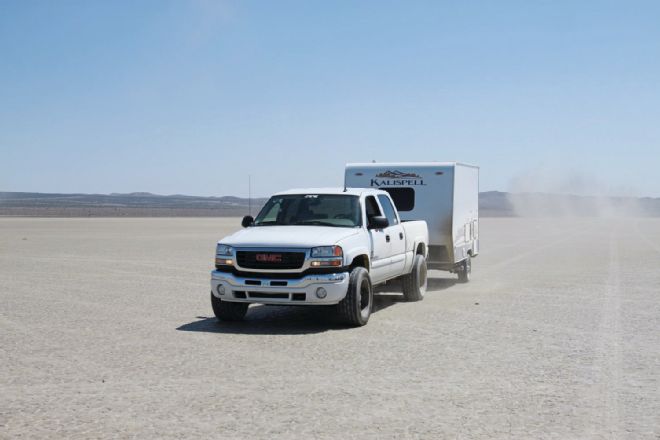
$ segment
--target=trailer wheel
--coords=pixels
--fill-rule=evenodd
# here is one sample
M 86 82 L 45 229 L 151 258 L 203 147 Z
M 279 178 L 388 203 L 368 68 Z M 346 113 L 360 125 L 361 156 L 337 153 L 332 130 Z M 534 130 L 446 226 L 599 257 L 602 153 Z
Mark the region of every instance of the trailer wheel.
M 350 272 L 349 284 L 346 296 L 337 305 L 337 311 L 340 319 L 345 323 L 352 326 L 364 326 L 368 321 L 372 310 L 373 302 L 373 289 L 368 271 L 362 267 L 356 267 Z
M 460 263 L 458 269 L 457 268 L 459 282 L 464 283 L 469 282 L 471 274 L 471 257 L 468 255 L 465 260 Z
M 211 301 L 213 310 L 216 317 L 219 321 L 240 321 L 244 319 L 249 305 L 248 303 L 234 302 L 223 301 L 211 294 Z
M 422 254 L 417 254 L 414 259 L 412 268 L 410 273 L 401 277 L 404 298 L 410 302 L 419 301 L 423 299 L 427 289 L 428 280 L 427 279 L 427 267 L 425 258 Z

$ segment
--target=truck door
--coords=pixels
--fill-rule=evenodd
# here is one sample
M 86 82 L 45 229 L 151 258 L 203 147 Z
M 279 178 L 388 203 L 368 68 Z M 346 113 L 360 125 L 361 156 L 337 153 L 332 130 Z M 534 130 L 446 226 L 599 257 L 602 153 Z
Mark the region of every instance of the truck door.
M 386 238 L 386 229 L 368 229 L 372 247 L 371 260 L 371 274 L 372 282 L 375 283 L 388 279 L 388 272 L 390 268 L 390 261 L 391 249 L 390 242 Z M 367 226 L 369 223 L 369 219 L 375 216 L 382 216 L 380 208 L 374 196 L 367 196 L 365 199 L 365 212 L 367 220 Z
M 393 205 L 388 196 L 380 194 L 378 198 L 385 215 L 389 222 L 389 226 L 385 229 L 386 237 L 386 242 L 389 237 L 391 259 L 388 274 L 389 277 L 393 277 L 398 276 L 404 273 L 405 263 L 406 242 L 404 228 L 400 223 Z

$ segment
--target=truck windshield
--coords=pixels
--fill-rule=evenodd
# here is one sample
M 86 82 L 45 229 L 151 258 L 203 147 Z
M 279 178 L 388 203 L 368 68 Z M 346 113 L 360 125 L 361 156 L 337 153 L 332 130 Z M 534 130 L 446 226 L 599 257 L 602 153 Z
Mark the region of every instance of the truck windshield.
M 258 214 L 254 222 L 254 226 L 285 225 L 312 225 L 338 227 L 354 227 L 361 226 L 361 214 L 358 196 L 350 195 L 304 194 L 272 196 Z

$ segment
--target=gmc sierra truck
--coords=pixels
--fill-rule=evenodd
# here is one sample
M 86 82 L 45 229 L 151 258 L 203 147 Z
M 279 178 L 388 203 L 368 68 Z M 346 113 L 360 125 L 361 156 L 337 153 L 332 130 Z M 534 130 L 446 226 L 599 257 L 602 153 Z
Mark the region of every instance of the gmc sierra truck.
M 389 194 L 381 190 L 369 188 L 309 189 L 292 190 L 272 195 L 256 217 L 246 216 L 242 222 L 243 229 L 220 240 L 216 246 L 215 267 L 211 275 L 211 302 L 216 317 L 223 321 L 243 320 L 250 303 L 277 305 L 328 305 L 348 325 L 361 326 L 366 324 L 372 311 L 374 286 L 400 278 L 404 297 L 409 301 L 423 300 L 427 285 L 428 228 L 425 221 L 402 221 Z

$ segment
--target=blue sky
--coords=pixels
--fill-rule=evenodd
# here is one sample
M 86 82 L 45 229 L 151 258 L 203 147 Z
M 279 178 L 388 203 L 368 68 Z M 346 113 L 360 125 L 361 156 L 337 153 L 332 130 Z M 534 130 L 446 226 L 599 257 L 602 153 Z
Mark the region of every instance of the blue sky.
M 340 185 L 345 162 L 455 160 L 481 165 L 481 190 L 539 190 L 660 196 L 660 1 L 468 1 L 464 2 L 248 1 L 48 1 L 0 0 L 0 191 L 117 192 L 147 191 L 165 194 L 246 195 L 248 174 L 252 175 L 254 193 L 263 195 L 290 187 Z

